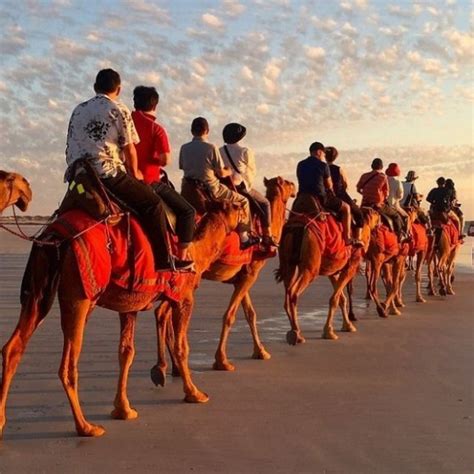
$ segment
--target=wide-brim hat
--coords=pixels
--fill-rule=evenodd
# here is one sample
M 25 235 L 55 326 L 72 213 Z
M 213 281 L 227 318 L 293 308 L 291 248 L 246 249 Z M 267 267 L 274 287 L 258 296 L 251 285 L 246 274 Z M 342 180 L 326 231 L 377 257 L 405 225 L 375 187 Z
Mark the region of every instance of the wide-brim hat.
M 230 123 L 224 126 L 223 133 L 223 139 L 225 143 L 232 144 L 236 143 L 242 139 L 246 134 L 246 129 L 243 125 L 236 123 Z
M 408 172 L 405 179 L 407 180 L 405 181 L 412 181 L 418 179 L 418 177 L 415 172 L 415 171 L 412 170 Z

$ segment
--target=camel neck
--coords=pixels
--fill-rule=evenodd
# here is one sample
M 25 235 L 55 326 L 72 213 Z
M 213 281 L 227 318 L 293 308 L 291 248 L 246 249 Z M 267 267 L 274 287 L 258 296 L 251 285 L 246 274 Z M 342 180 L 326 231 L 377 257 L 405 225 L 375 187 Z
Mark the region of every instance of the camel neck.
M 207 269 L 213 261 L 215 261 L 222 250 L 223 243 L 227 235 L 227 224 L 224 215 L 220 212 L 215 212 L 204 218 L 205 220 L 201 225 L 192 244 L 192 252 L 197 272 L 201 273 Z
M 283 226 L 285 219 L 286 204 L 283 201 L 279 195 L 276 195 L 270 200 L 272 217 L 271 230 L 272 234 L 278 242 L 280 239 Z

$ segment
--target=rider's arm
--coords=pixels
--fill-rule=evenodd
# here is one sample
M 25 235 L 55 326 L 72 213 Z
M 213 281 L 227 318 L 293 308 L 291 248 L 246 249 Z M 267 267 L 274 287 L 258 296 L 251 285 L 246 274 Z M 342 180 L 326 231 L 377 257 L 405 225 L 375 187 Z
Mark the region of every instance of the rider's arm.
M 161 166 L 168 166 L 171 162 L 171 149 L 169 143 L 168 137 L 166 131 L 163 127 L 156 127 L 154 132 L 153 141 L 153 150 L 152 159 L 157 162 Z
M 340 171 L 341 183 L 344 190 L 347 190 L 348 186 L 348 182 L 347 177 L 343 168 L 340 168 Z
M 324 178 L 324 184 L 326 189 L 332 191 L 333 191 L 333 185 L 331 177 L 328 177 Z
M 232 171 L 227 167 L 226 167 L 219 150 L 216 146 L 213 146 L 211 158 L 211 163 L 215 173 L 218 178 L 223 178 L 228 177 L 232 175 Z
M 127 168 L 129 173 L 137 179 L 143 180 L 143 176 L 142 172 L 138 168 L 138 163 L 136 149 L 134 143 L 130 143 L 125 145 L 122 150 L 124 157 L 125 164 Z

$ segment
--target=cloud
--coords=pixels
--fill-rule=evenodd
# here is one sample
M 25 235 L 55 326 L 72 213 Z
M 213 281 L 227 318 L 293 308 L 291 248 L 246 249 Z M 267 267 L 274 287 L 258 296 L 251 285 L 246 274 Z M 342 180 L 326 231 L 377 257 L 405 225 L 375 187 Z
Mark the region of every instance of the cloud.
M 238 0 L 223 0 L 222 4 L 224 13 L 225 14 L 231 17 L 236 17 L 240 15 L 245 11 L 247 7 L 239 2 Z
M 224 25 L 224 23 L 215 15 L 210 13 L 206 13 L 201 16 L 201 21 L 207 26 L 217 29 L 222 29 Z
M 25 49 L 28 45 L 25 33 L 22 28 L 18 25 L 10 25 L 2 35 L 0 41 L 0 50 L 2 54 L 9 55 L 17 55 L 21 51 Z
M 315 60 L 323 59 L 325 57 L 326 53 L 324 48 L 317 46 L 306 46 L 304 47 L 306 56 L 308 59 Z

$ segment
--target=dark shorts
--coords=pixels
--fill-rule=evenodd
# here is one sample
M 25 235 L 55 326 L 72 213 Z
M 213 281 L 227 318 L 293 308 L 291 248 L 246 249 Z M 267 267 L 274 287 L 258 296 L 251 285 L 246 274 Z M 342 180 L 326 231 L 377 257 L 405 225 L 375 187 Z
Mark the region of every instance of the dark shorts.
M 343 202 L 341 199 L 333 195 L 326 195 L 324 198 L 320 197 L 320 200 L 324 208 L 335 212 L 339 212 L 341 210 Z

